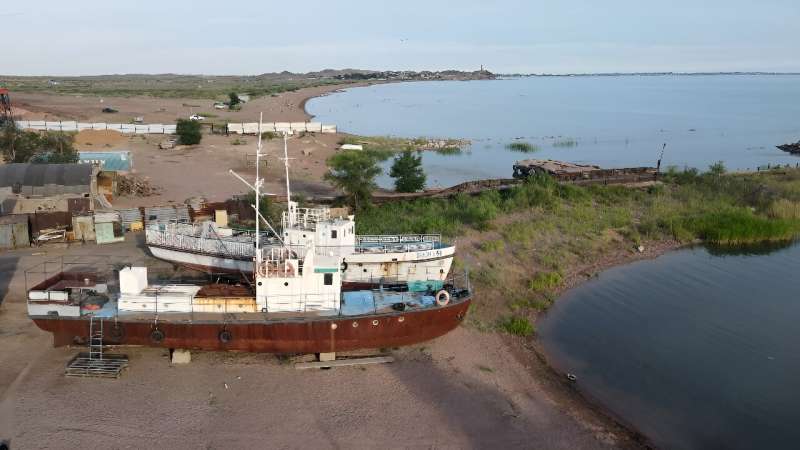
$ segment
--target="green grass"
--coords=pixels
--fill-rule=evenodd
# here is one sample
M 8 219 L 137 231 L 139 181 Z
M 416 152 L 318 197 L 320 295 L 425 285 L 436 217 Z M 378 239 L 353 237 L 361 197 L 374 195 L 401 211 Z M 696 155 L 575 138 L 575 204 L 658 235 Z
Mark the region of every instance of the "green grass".
M 518 142 L 513 142 L 506 145 L 506 148 L 510 150 L 525 153 L 532 153 L 540 150 L 540 147 L 538 145 L 523 141 Z
M 578 141 L 572 138 L 565 138 L 561 139 L 558 139 L 553 142 L 553 147 L 558 148 L 570 148 L 574 147 L 578 145 Z
M 663 176 L 663 185 L 642 189 L 598 185 L 587 187 L 560 185 L 548 177 L 533 177 L 505 191 L 488 191 L 475 196 L 459 195 L 449 199 L 422 199 L 384 203 L 360 212 L 356 231 L 361 234 L 424 233 L 442 233 L 448 241 L 457 241 L 463 237 L 474 244 L 461 247 L 459 263 L 470 270 L 471 280 L 481 299 L 473 303 L 468 324 L 482 330 L 503 330 L 512 334 L 530 335 L 534 332 L 525 319 L 549 308 L 565 284 L 567 274 L 592 276 L 598 263 L 634 250 L 636 246 L 676 241 L 688 243 L 701 240 L 729 250 L 744 245 L 791 240 L 800 236 L 800 170 L 794 169 L 751 174 L 724 174 L 716 172 L 671 171 Z M 453 273 L 462 273 L 459 266 Z
M 501 329 L 510 334 L 523 337 L 527 337 L 533 335 L 535 331 L 534 327 L 527 318 L 516 316 L 511 316 L 501 321 L 499 325 Z
M 497 253 L 502 252 L 505 248 L 505 242 L 501 239 L 496 239 L 494 240 L 490 240 L 482 242 L 479 247 L 481 251 L 493 253 Z
M 535 177 L 504 192 L 488 191 L 476 196 L 459 195 L 450 199 L 421 199 L 388 203 L 363 211 L 359 217 L 357 232 L 364 234 L 403 233 L 441 233 L 448 237 L 456 237 L 468 229 L 487 230 L 493 228 L 493 221 L 502 215 L 530 211 L 539 211 L 534 218 L 506 224 L 499 230 L 507 244 L 526 246 L 548 233 L 571 238 L 564 245 L 569 251 L 583 255 L 590 254 L 616 233 L 637 246 L 642 240 L 672 238 L 682 241 L 701 239 L 716 243 L 735 243 L 790 239 L 800 234 L 800 219 L 795 215 L 800 193 L 795 184 L 798 170 L 788 174 L 715 175 L 694 173 L 674 173 L 664 177 L 665 186 L 647 191 L 615 186 L 578 187 L 558 184 L 548 177 Z M 498 243 L 484 243 L 480 249 L 488 252 L 499 250 Z
M 338 145 L 349 144 L 362 145 L 364 150 L 371 152 L 383 160 L 387 159 L 397 153 L 405 151 L 413 151 L 432 150 L 438 153 L 447 155 L 458 154 L 461 152 L 461 141 L 454 139 L 443 139 L 445 146 L 440 148 L 433 148 L 428 146 L 433 141 L 440 141 L 440 139 L 431 139 L 423 137 L 411 138 L 405 138 L 389 136 L 371 136 L 347 135 L 338 140 Z
M 73 77 L 17 76 L 5 77 L 3 86 L 18 92 L 34 92 L 73 95 L 95 95 L 109 97 L 149 96 L 163 98 L 182 98 L 227 100 L 230 92 L 247 93 L 254 97 L 266 96 L 293 91 L 306 87 L 352 83 L 347 81 L 333 79 L 305 78 L 298 74 L 261 76 L 217 76 L 195 75 L 110 75 Z M 57 86 L 49 84 L 50 79 L 58 80 Z
M 442 155 L 454 155 L 461 154 L 462 150 L 460 147 L 454 146 L 448 146 L 444 147 L 435 149 L 435 152 Z
M 545 292 L 550 291 L 560 286 L 564 281 L 561 272 L 538 272 L 529 282 L 529 289 L 538 292 Z

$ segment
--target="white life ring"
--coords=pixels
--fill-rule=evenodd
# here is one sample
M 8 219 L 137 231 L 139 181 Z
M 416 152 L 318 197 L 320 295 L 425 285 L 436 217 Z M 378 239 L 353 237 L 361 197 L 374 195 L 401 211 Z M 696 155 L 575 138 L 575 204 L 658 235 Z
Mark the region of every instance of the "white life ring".
M 438 306 L 445 306 L 449 303 L 450 299 L 450 293 L 445 290 L 439 290 L 435 296 L 435 300 Z

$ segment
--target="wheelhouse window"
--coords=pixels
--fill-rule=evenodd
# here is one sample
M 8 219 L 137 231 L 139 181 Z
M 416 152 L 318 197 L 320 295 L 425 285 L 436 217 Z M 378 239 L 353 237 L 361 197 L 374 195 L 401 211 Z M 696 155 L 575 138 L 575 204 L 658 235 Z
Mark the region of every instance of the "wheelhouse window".
M 325 273 L 324 276 L 324 285 L 328 285 L 329 286 L 333 284 L 333 274 L 331 273 Z
M 332 230 L 331 233 L 331 238 L 335 239 L 336 237 L 337 239 L 337 230 Z

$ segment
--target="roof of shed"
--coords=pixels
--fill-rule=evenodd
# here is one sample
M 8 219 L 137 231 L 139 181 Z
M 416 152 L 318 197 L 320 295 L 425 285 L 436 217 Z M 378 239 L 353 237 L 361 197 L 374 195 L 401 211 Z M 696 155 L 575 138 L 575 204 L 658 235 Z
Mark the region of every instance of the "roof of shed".
M 50 185 L 73 186 L 86 186 L 91 185 L 93 170 L 92 165 L 82 164 L 43 164 L 15 163 L 13 164 L 0 165 L 0 187 L 11 187 L 17 184 L 24 186 L 41 186 Z

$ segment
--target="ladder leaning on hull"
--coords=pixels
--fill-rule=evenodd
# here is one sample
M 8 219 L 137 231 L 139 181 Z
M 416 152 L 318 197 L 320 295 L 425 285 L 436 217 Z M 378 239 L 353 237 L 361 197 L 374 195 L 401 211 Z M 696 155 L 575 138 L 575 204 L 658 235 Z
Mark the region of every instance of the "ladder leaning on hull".
M 123 369 L 128 366 L 128 358 L 126 355 L 112 354 L 104 354 L 103 349 L 103 320 L 99 318 L 97 326 L 95 323 L 94 316 L 91 316 L 89 322 L 88 352 L 81 352 L 68 362 L 65 371 L 65 376 L 80 377 L 119 378 Z

